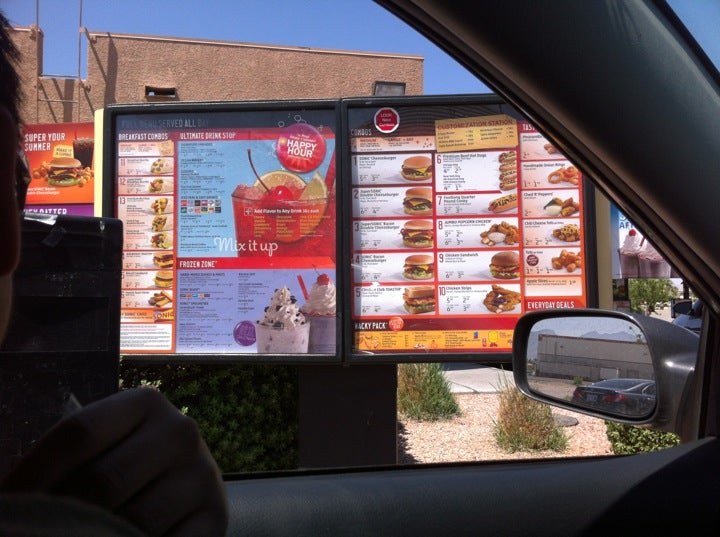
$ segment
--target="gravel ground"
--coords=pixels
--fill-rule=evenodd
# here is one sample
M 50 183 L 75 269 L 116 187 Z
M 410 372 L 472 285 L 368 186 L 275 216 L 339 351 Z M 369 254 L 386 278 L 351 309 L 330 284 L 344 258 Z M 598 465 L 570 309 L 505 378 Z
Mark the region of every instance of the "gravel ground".
M 553 409 L 553 415 L 564 422 L 577 423 L 566 427 L 569 440 L 567 449 L 563 452 L 543 451 L 528 453 L 507 453 L 496 445 L 493 433 L 493 420 L 497 415 L 499 400 L 498 394 L 474 393 L 470 394 L 455 394 L 462 414 L 448 421 L 424 422 L 402 418 L 398 422 L 398 464 L 473 461 L 488 461 L 493 460 L 589 456 L 613 454 L 605 433 L 605 425 L 602 420 L 559 409 Z

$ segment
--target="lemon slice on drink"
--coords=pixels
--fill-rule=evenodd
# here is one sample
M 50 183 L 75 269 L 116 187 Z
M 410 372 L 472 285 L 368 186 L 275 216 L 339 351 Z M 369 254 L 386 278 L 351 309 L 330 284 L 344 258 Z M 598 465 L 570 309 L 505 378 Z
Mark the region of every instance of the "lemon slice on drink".
M 318 172 L 313 177 L 302 192 L 299 199 L 303 200 L 318 199 L 326 199 L 328 196 L 328 192 L 327 187 L 323 179 Z
M 298 193 L 303 192 L 306 187 L 305 181 L 300 177 L 292 173 L 281 170 L 269 172 L 261 176 L 263 185 L 258 181 L 255 182 L 254 186 L 264 192 L 265 192 L 263 184 L 269 189 L 283 186 L 289 189 L 293 192 L 295 198 L 297 199 Z

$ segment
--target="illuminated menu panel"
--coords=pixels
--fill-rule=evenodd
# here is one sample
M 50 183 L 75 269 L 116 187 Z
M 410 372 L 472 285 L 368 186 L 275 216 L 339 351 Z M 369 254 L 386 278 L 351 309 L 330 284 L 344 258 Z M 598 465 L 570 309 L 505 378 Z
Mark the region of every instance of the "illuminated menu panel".
M 399 104 L 390 106 L 349 105 L 347 109 L 351 184 L 350 248 L 352 259 L 350 291 L 354 356 L 366 358 L 374 354 L 405 354 L 416 359 L 419 353 L 443 353 L 446 360 L 451 353 L 506 353 L 511 350 L 514 325 L 521 314 L 537 309 L 586 307 L 587 303 L 582 173 L 528 123 L 495 106 L 444 104 Z
M 124 222 L 124 264 L 121 309 L 121 353 L 128 355 L 203 355 L 230 359 L 311 360 L 313 354 L 332 360 L 336 358 L 338 322 L 336 299 L 336 150 L 335 103 L 304 108 L 297 103 L 288 106 L 242 107 L 216 109 L 203 105 L 110 109 L 114 155 L 112 161 L 115 190 L 115 215 Z

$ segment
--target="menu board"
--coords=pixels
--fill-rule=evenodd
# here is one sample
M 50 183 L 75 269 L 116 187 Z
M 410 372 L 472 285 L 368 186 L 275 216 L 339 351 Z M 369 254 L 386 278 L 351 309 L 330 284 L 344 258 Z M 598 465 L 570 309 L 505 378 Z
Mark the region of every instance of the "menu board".
M 422 354 L 443 354 L 442 360 L 453 354 L 504 353 L 511 351 L 514 325 L 523 313 L 537 309 L 587 307 L 585 221 L 582 174 L 560 151 L 509 107 L 490 102 L 473 105 L 469 100 L 364 102 L 347 103 L 348 162 L 351 186 L 349 248 L 351 259 L 349 291 L 353 358 L 362 359 L 384 354 L 404 354 L 416 362 Z
M 113 214 L 124 222 L 123 280 L 121 302 L 121 353 L 125 355 L 205 355 L 209 358 L 237 358 L 271 360 L 311 360 L 313 355 L 321 355 L 324 361 L 336 359 L 338 322 L 336 299 L 336 103 L 315 101 L 311 104 L 219 105 L 119 106 L 106 109 L 105 127 L 111 138 L 112 156 L 106 164 L 106 175 L 113 178 Z

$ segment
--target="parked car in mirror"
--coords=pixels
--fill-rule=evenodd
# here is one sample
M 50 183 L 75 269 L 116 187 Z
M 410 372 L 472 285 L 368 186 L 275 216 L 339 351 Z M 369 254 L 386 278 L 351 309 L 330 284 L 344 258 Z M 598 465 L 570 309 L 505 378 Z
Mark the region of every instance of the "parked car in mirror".
M 612 378 L 585 385 L 577 386 L 573 393 L 572 402 L 578 405 L 605 410 L 615 413 L 638 417 L 648 415 L 654 410 L 656 399 L 656 387 L 655 380 L 626 378 Z
M 673 324 L 680 326 L 697 333 L 700 333 L 702 326 L 703 318 L 703 301 L 700 299 L 696 299 L 692 304 L 688 311 L 684 313 L 678 313 L 673 320 Z

